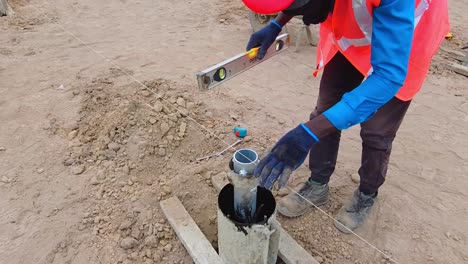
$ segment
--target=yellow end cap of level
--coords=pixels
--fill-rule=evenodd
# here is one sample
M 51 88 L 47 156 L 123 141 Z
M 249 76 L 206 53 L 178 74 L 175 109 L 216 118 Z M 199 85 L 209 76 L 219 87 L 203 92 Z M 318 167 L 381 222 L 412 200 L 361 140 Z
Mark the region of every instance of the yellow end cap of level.
M 246 52 L 247 55 L 249 59 L 252 59 L 256 57 L 258 53 L 259 49 L 258 47 L 254 48 L 253 48 Z

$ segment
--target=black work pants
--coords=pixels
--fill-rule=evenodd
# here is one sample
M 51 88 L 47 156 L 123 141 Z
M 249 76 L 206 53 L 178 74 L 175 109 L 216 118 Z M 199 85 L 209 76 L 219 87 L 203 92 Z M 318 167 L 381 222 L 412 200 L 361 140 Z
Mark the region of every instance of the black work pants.
M 377 192 L 378 188 L 384 183 L 387 171 L 393 140 L 409 106 L 411 101 L 401 101 L 395 97 L 383 106 L 367 121 L 361 124 L 362 153 L 361 162 L 361 166 L 359 170 L 360 180 L 360 190 L 368 195 Z M 345 93 L 354 89 L 363 81 L 364 77 L 339 51 L 325 67 L 321 81 L 318 99 L 315 110 L 311 114 L 311 120 L 337 103 Z M 316 182 L 327 184 L 335 168 L 339 147 L 341 131 L 335 131 L 322 139 L 311 148 L 309 159 L 309 166 L 311 173 L 310 179 Z

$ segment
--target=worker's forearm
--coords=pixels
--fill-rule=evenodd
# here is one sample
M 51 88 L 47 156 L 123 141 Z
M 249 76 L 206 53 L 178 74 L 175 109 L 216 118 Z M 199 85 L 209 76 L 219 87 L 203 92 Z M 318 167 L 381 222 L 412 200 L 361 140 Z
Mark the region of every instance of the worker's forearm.
M 283 27 L 285 25 L 293 18 L 293 16 L 285 14 L 286 13 L 280 12 L 278 16 L 275 19 L 275 21 Z
M 321 114 L 305 123 L 306 126 L 320 139 L 321 139 L 333 133 L 338 131 L 338 130 L 325 116 Z

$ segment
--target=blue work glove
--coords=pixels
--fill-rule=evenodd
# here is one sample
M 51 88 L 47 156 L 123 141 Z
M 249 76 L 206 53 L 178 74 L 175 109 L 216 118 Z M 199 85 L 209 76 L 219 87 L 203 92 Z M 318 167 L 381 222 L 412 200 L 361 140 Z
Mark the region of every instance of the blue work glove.
M 259 164 L 256 168 L 254 173 L 255 177 L 260 177 L 259 184 L 261 186 L 270 189 L 279 178 L 279 189 L 285 186 L 289 178 L 290 174 L 302 164 L 307 156 L 310 149 L 311 149 L 312 145 L 319 141 L 317 137 L 303 124 L 302 124 L 290 131 L 281 138 L 273 148 Z
M 256 47 L 260 47 L 259 51 L 256 57 L 261 60 L 265 55 L 268 49 L 276 39 L 282 29 L 280 25 L 276 21 L 272 21 L 272 22 L 260 30 L 252 34 L 246 48 L 248 51 Z

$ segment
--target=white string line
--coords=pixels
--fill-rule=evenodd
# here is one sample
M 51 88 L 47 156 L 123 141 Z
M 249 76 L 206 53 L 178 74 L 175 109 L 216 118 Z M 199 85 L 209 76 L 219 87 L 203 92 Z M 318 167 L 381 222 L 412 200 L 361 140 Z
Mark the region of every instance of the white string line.
M 98 55 L 117 68 L 123 73 L 132 79 L 146 89 L 155 95 L 159 95 L 142 82 L 131 75 L 131 74 L 98 51 L 94 49 L 60 24 L 51 19 L 47 14 L 43 12 L 39 9 L 34 6 L 32 7 L 46 18 L 53 24 L 59 27 L 66 33 L 74 38 L 79 42 L 85 46 L 90 50 Z M 383 255 L 389 260 L 397 264 L 400 264 L 392 258 L 381 250 L 353 231 L 345 226 L 343 224 L 342 226 L 368 245 Z M 317 206 L 312 202 L 306 198 L 290 187 L 286 186 L 289 190 L 293 192 L 331 219 L 339 223 L 339 221 L 329 214 Z M 216 138 L 227 146 L 230 146 L 230 144 L 226 142 L 210 130 L 204 126 L 188 115 L 187 114 L 187 119 L 193 122 Z M 183 116 L 184 114 L 171 103 L 163 98 L 159 98 L 167 105 L 165 106 L 169 105 Z M 249 160 L 252 161 L 251 159 L 242 153 L 238 152 L 243 156 Z M 39 261 L 43 259 L 42 257 Z
M 357 237 L 371 247 L 383 255 L 389 260 L 397 264 L 400 264 L 391 257 L 375 246 L 362 237 L 352 230 L 339 222 L 339 221 L 322 209 L 306 198 L 298 192 L 292 188 L 288 186 L 285 187 L 300 197 L 313 206 L 322 213 L 326 215 L 328 217 L 332 219 L 336 222 L 342 227 L 343 227 L 348 231 Z

